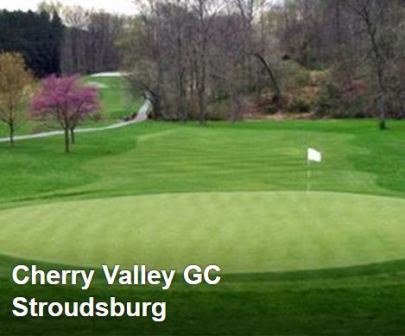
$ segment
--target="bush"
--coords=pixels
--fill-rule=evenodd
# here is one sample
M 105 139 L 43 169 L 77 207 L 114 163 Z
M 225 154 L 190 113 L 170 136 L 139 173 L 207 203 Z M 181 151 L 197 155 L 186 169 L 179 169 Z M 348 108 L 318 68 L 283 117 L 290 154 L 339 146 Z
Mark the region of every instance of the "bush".
M 268 115 L 273 115 L 277 113 L 278 111 L 278 110 L 277 106 L 271 104 L 271 105 L 266 106 L 265 109 L 265 113 Z
M 304 86 L 310 85 L 311 81 L 310 71 L 300 65 L 296 62 L 292 60 L 288 60 L 283 62 L 282 70 L 283 82 L 283 89 L 289 91 L 296 90 Z
M 230 109 L 230 104 L 229 99 L 222 99 L 211 103 L 207 105 L 207 112 L 206 116 L 207 120 L 220 121 L 221 121 L 229 119 Z
M 369 102 L 366 94 L 357 88 L 354 82 L 344 87 L 338 87 L 337 85 L 330 83 L 323 87 L 320 93 L 319 98 L 315 106 L 315 112 L 320 115 L 326 115 L 338 118 L 363 118 L 371 115 Z
M 300 98 L 298 98 L 290 107 L 291 112 L 307 113 L 311 111 L 311 107 L 309 103 L 304 100 Z

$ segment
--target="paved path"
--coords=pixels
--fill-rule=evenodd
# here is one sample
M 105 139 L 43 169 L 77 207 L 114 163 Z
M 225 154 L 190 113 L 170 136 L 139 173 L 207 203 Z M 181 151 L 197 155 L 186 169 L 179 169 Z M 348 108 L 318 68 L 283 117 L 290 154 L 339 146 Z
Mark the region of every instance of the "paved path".
M 120 72 L 116 71 L 118 72 L 104 72 L 93 74 L 89 77 L 121 77 L 127 75 L 127 73 L 125 72 Z
M 148 114 L 151 108 L 151 104 L 149 100 L 146 100 L 142 106 L 139 110 L 135 118 L 132 120 L 124 122 L 121 122 L 104 127 L 88 128 L 79 128 L 74 132 L 79 133 L 87 133 L 103 131 L 120 128 L 136 123 L 142 122 L 147 120 Z M 17 141 L 35 139 L 39 138 L 43 138 L 65 134 L 63 130 L 56 130 L 58 131 L 53 131 L 34 134 L 28 135 L 15 136 L 13 140 Z M 0 143 L 8 142 L 10 138 L 6 137 L 4 138 L 0 138 Z

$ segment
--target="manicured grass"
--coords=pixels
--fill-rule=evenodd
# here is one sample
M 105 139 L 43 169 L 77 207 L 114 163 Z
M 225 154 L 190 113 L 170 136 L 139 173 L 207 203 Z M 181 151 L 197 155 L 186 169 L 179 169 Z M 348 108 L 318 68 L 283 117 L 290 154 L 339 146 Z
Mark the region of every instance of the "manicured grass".
M 296 335 L 403 335 L 405 328 L 403 323 L 405 286 L 403 278 L 405 271 L 405 261 L 349 268 L 317 271 L 257 275 L 252 274 L 225 276 L 221 284 L 213 288 L 205 287 L 186 287 L 178 278 L 170 291 L 163 292 L 149 287 L 144 288 L 136 287 L 105 287 L 99 274 L 93 287 L 85 293 L 76 287 L 19 287 L 11 285 L 6 275 L 11 273 L 12 267 L 22 260 L 1 257 L 0 262 L 0 299 L 2 303 L 0 314 L 1 324 L 0 329 L 4 335 L 53 335 L 57 336 L 80 335 L 200 335 Z M 80 301 L 91 295 L 100 300 L 106 300 L 112 295 L 123 301 L 167 301 L 167 320 L 160 324 L 152 323 L 147 319 L 119 318 L 101 319 L 78 318 L 73 320 L 65 318 L 17 319 L 10 315 L 12 298 L 19 296 L 35 297 L 43 301 Z M 60 266 L 41 263 L 40 267 L 46 269 L 60 268 Z M 33 261 L 25 263 L 39 263 Z
M 142 102 L 142 98 L 135 98 L 130 96 L 124 79 L 120 77 L 90 77 L 88 76 L 84 78 L 86 82 L 95 83 L 105 86 L 99 88 L 101 103 L 102 101 L 102 111 L 103 121 L 111 123 L 129 116 L 138 110 Z
M 189 264 L 207 265 L 213 262 L 220 264 L 224 273 L 258 273 L 354 266 L 405 258 L 405 233 L 402 220 L 405 207 L 405 200 L 396 198 L 317 192 L 245 192 L 239 193 L 168 194 L 53 203 L 0 211 L 0 244 L 2 252 L 10 255 L 75 265 L 91 265 L 97 267 L 103 264 L 118 264 L 130 267 L 135 261 L 153 268 L 181 270 Z M 162 249 L 171 253 L 161 253 Z
M 122 120 L 122 119 L 131 115 L 138 110 L 141 105 L 143 100 L 141 97 L 135 98 L 129 95 L 124 78 L 117 77 L 93 77 L 87 76 L 83 78 L 87 82 L 98 83 L 105 86 L 99 88 L 100 99 L 101 103 L 100 120 L 87 119 L 82 125 L 82 127 L 96 127 L 108 125 Z M 44 122 L 28 119 L 16 130 L 16 134 L 21 135 L 42 132 L 61 128 L 56 122 Z M 8 136 L 8 128 L 2 123 L 0 123 L 0 137 L 4 137 Z
M 20 142 L 14 149 L 9 149 L 7 144 L 0 144 L 0 162 L 2 191 L 0 198 L 2 204 L 23 200 L 50 199 L 69 197 L 95 198 L 113 196 L 182 192 L 307 190 L 307 176 L 306 149 L 309 145 L 323 151 L 325 161 L 320 165 L 312 165 L 311 189 L 316 190 L 405 197 L 405 169 L 403 163 L 405 148 L 405 122 L 392 123 L 392 129 L 386 132 L 377 131 L 374 121 L 340 121 L 294 122 L 250 122 L 234 124 L 215 123 L 203 128 L 193 124 L 186 125 L 148 122 L 116 130 L 93 134 L 79 134 L 72 155 L 63 154 L 63 137 Z
M 403 220 L 405 196 L 405 122 L 391 122 L 389 131 L 379 132 L 373 120 L 313 121 L 210 123 L 206 126 L 148 122 L 101 133 L 79 134 L 72 154 L 64 155 L 62 137 L 19 142 L 14 150 L 0 143 L 0 253 L 16 255 L 16 259 L 0 257 L 0 300 L 7 308 L 0 309 L 0 329 L 6 335 L 162 335 L 404 335 L 405 259 Z M 102 262 L 131 264 L 144 262 L 153 265 L 179 268 L 190 262 L 223 264 L 226 275 L 218 287 L 187 288 L 179 282 L 167 294 L 150 287 L 142 289 L 107 287 L 99 279 L 90 292 L 80 292 L 77 288 L 47 287 L 17 287 L 10 282 L 9 275 L 14 264 L 24 262 L 20 257 L 52 261 L 47 268 L 61 268 L 60 263 L 95 264 Z M 92 295 L 104 299 L 113 295 L 122 300 L 168 300 L 168 320 L 160 326 L 146 320 L 117 319 L 27 319 L 17 320 L 10 315 L 10 303 L 15 296 L 37 297 L 44 300 L 73 301 Z M 324 163 L 311 166 L 311 193 L 306 194 L 307 182 L 306 149 L 309 145 L 323 151 Z

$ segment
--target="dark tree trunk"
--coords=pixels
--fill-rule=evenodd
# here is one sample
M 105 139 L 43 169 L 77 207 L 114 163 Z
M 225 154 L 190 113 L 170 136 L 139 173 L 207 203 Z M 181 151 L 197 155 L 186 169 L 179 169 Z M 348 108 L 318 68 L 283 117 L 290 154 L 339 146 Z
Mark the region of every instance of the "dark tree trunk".
M 379 120 L 379 126 L 380 130 L 386 130 L 387 128 L 386 115 L 385 108 L 386 110 L 385 102 L 385 98 L 386 97 L 382 96 L 379 101 L 378 103 L 379 115 L 380 119 Z
M 206 91 L 206 65 L 205 56 L 203 56 L 200 60 L 199 65 L 197 77 L 197 84 L 198 106 L 198 115 L 200 124 L 205 124 L 206 110 L 206 101 L 205 97 Z M 203 54 L 205 55 L 205 51 L 205 47 L 203 47 Z
M 178 85 L 179 93 L 179 111 L 180 117 L 183 122 L 186 122 L 188 118 L 188 114 L 186 108 L 186 91 L 184 83 L 184 72 L 182 72 L 179 76 L 178 81 L 179 81 Z
M 75 129 L 73 128 L 70 129 L 70 134 L 71 144 L 75 144 Z
M 205 108 L 206 110 L 205 101 L 205 87 L 204 89 L 203 87 L 198 90 L 198 97 L 199 115 L 199 120 L 200 124 L 205 124 Z
M 255 57 L 261 62 L 269 76 L 274 90 L 275 92 L 274 102 L 276 103 L 280 101 L 281 97 L 281 91 L 280 86 L 279 86 L 277 81 L 271 68 L 264 58 L 260 55 L 260 54 L 256 53 L 252 55 Z
M 9 125 L 9 132 L 10 146 L 14 147 L 15 143 L 14 141 L 14 137 L 15 129 L 14 124 L 12 121 Z
M 161 101 L 160 97 L 156 94 L 155 93 L 151 93 L 151 97 L 150 100 L 152 104 L 153 107 L 151 112 L 152 112 L 151 116 L 153 120 L 158 120 L 159 116 L 163 115 L 162 114 L 162 108 Z
M 377 40 L 377 27 L 373 23 L 370 17 L 370 14 L 365 7 L 362 17 L 367 28 L 367 32 L 371 43 L 372 49 L 375 59 L 376 74 L 377 78 L 377 82 L 379 89 L 379 98 L 378 102 L 379 118 L 379 128 L 384 131 L 387 127 L 385 106 L 386 92 L 387 92 L 385 82 L 385 68 L 386 64 L 385 59 L 383 55 L 383 50 L 380 41 L 380 45 Z
M 67 128 L 66 127 L 64 131 L 65 141 L 65 152 L 68 153 L 70 152 L 70 144 L 69 129 Z

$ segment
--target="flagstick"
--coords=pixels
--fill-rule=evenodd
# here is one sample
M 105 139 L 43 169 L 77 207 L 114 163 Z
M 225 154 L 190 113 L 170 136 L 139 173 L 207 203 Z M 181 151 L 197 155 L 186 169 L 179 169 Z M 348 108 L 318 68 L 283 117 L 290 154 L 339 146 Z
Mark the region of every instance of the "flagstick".
M 311 179 L 311 173 L 310 164 L 310 160 L 307 160 L 307 192 L 308 194 L 311 190 L 311 183 L 310 185 L 311 181 L 310 181 Z

